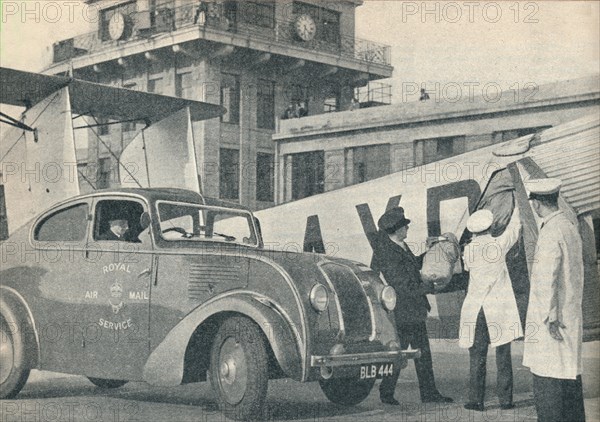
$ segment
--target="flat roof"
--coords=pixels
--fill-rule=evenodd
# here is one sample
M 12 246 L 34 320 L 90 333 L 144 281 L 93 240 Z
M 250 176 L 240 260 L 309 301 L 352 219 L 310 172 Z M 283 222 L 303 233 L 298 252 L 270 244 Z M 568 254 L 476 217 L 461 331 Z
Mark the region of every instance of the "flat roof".
M 279 131 L 273 135 L 273 141 L 292 141 L 297 138 L 327 134 L 412 124 L 489 114 L 506 113 L 522 110 L 585 101 L 598 101 L 600 97 L 600 74 L 587 77 L 562 81 L 536 86 L 537 90 L 505 91 L 496 101 L 490 89 L 489 97 L 464 95 L 457 102 L 451 102 L 446 99 L 436 99 L 432 94 L 429 100 L 398 103 L 349 111 L 334 112 L 299 118 L 280 121 Z M 465 84 L 463 93 L 469 88 Z

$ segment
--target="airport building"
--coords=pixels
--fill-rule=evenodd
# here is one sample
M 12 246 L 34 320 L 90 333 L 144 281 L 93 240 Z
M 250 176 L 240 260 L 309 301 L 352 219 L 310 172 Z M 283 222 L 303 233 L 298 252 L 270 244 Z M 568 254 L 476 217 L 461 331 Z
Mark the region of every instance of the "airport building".
M 104 1 L 86 0 L 99 8 L 98 26 L 90 32 L 54 44 L 52 62 L 44 72 L 50 74 L 71 74 L 75 77 L 111 85 L 220 104 L 228 110 L 220 119 L 195 122 L 193 128 L 200 175 L 206 195 L 240 202 L 257 210 L 275 204 L 275 150 L 272 138 L 281 119 L 315 115 L 347 109 L 354 106 L 355 88 L 368 89 L 374 81 L 392 76 L 390 47 L 355 37 L 355 10 L 363 0 L 340 0 L 324 2 L 315 0 L 239 1 L 146 0 Z M 118 166 L 115 159 L 143 125 L 132 122 L 94 122 L 95 126 L 88 135 L 88 144 L 79 160 L 81 174 L 87 175 L 81 191 L 118 185 Z M 373 106 L 379 102 L 375 97 L 367 94 Z
M 522 89 L 479 96 L 445 97 L 432 91 L 428 100 L 405 102 L 376 108 L 342 112 L 331 115 L 310 116 L 300 119 L 283 121 L 273 139 L 277 145 L 277 203 L 283 203 L 363 182 L 395 172 L 447 158 L 480 148 L 537 132 L 587 115 L 600 113 L 600 76 L 596 76 L 537 86 L 529 85 Z
M 551 127 L 600 110 L 599 76 L 544 85 L 524 85 L 522 89 L 477 96 L 448 97 L 447 92 L 429 92 L 425 101 L 391 101 L 391 87 L 381 81 L 392 75 L 390 47 L 355 37 L 355 12 L 363 0 L 210 1 L 174 0 L 86 1 L 99 7 L 99 19 L 95 30 L 54 44 L 53 57 L 46 74 L 72 73 L 75 77 L 128 88 L 220 104 L 228 110 L 221 118 L 193 123 L 198 170 L 206 194 L 260 209 L 370 180 L 394 172 L 438 160 Z M 79 152 L 82 191 L 119 185 L 117 156 L 143 126 L 132 122 L 102 122 L 88 133 L 87 147 Z

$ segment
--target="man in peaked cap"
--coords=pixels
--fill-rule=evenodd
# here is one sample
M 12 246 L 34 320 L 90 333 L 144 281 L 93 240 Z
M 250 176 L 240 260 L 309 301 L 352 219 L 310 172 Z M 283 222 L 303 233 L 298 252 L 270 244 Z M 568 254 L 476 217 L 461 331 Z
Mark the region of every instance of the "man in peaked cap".
M 468 349 L 470 359 L 469 398 L 464 407 L 470 410 L 484 411 L 484 405 L 487 356 L 489 346 L 496 348 L 497 382 L 497 393 L 500 403 L 501 409 L 513 409 L 513 376 L 511 356 L 511 342 L 523 336 L 521 320 L 506 262 L 506 255 L 519 238 L 520 224 L 518 207 L 515 206 L 510 222 L 502 234 L 493 238 L 490 231 L 494 218 L 492 212 L 486 209 L 479 210 L 472 214 L 467 221 L 467 228 L 473 235 L 471 242 L 465 246 L 463 262 L 465 269 L 469 271 L 469 283 L 467 293 L 461 309 L 459 347 Z
M 377 240 L 374 246 L 374 253 L 371 265 L 375 272 L 381 272 L 389 285 L 393 286 L 397 293 L 397 304 L 394 311 L 398 334 L 402 348 L 406 350 L 410 346 L 421 349 L 421 357 L 415 360 L 415 364 L 422 402 L 453 402 L 451 398 L 445 397 L 438 391 L 435 383 L 430 346 L 425 323 L 430 306 L 426 294 L 434 292 L 433 282 L 422 282 L 420 275 L 423 259 L 423 255 L 416 257 L 404 241 L 407 236 L 410 220 L 406 218 L 402 207 L 395 207 L 385 212 L 378 221 L 379 231 Z M 394 397 L 395 388 L 400 372 L 400 365 L 396 365 L 392 376 L 384 378 L 380 386 L 380 397 L 382 402 L 391 405 L 400 404 Z
M 538 421 L 584 421 L 585 417 L 581 375 L 582 371 L 582 303 L 584 276 L 583 271 L 582 242 L 577 228 L 557 206 L 561 181 L 557 179 L 537 179 L 525 182 L 532 208 L 542 219 L 533 261 L 530 280 L 530 295 L 527 313 L 523 365 L 529 367 L 533 377 L 533 391 Z

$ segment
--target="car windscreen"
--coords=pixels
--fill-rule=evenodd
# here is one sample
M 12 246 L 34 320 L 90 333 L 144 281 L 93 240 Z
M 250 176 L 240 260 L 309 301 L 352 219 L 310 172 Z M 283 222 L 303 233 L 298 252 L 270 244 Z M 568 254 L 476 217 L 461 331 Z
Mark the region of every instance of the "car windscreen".
M 160 227 L 160 234 L 163 239 L 170 241 L 213 241 L 240 244 L 250 246 L 258 246 L 258 239 L 251 212 L 237 209 L 162 201 L 157 204 Z

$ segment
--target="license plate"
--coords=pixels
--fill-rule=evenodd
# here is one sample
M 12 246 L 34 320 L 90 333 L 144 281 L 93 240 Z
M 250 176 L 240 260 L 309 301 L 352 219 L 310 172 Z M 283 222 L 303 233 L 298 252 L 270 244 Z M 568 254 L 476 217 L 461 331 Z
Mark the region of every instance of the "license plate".
M 379 379 L 389 376 L 393 374 L 394 367 L 394 363 L 383 363 L 385 364 L 380 364 L 362 365 L 360 368 L 360 379 L 370 379 L 374 378 Z

